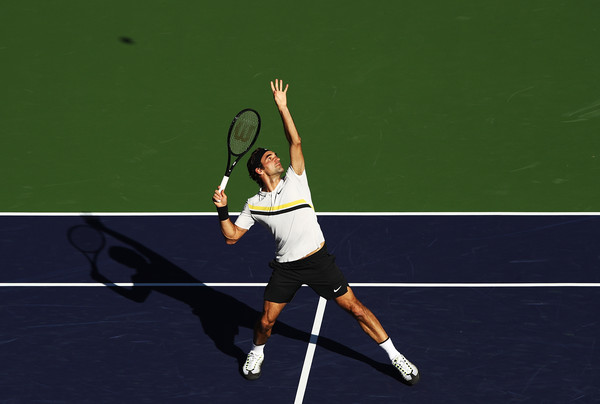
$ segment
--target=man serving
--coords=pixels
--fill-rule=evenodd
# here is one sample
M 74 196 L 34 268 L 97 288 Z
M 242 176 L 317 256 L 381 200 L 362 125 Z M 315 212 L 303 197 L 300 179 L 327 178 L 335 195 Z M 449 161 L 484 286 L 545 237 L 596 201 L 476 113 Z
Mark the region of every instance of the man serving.
M 391 362 L 408 384 L 416 384 L 420 376 L 416 367 L 397 351 L 388 335 L 374 314 L 357 299 L 341 271 L 335 263 L 335 257 L 327 252 L 325 241 L 314 209 L 308 184 L 300 138 L 287 105 L 287 93 L 289 85 L 284 86 L 283 81 L 277 80 L 270 83 L 274 99 L 279 111 L 289 145 L 290 165 L 286 172 L 283 167 L 280 158 L 271 150 L 259 148 L 252 153 L 247 164 L 250 177 L 260 185 L 260 191 L 248 200 L 234 224 L 228 216 L 227 195 L 220 189 L 215 190 L 213 200 L 218 212 L 222 234 L 228 244 L 234 244 L 257 222 L 269 229 L 276 241 L 277 249 L 275 259 L 268 264 L 274 270 L 265 291 L 263 311 L 254 329 L 253 344 L 242 370 L 245 377 L 250 380 L 259 379 L 264 358 L 264 348 L 278 317 L 284 308 L 293 298 L 298 289 L 305 283 L 324 299 L 333 300 L 356 319 L 364 331 L 386 351 Z

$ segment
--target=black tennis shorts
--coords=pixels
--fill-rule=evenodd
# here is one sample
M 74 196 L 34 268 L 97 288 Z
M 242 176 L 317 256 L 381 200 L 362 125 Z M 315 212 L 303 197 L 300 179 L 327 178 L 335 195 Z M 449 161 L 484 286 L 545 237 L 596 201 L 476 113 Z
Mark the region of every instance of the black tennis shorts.
M 270 280 L 265 290 L 264 297 L 265 300 L 276 303 L 289 303 L 293 298 L 300 287 L 305 284 L 312 288 L 317 294 L 328 300 L 342 296 L 348 291 L 348 284 L 344 276 L 339 268 L 335 263 L 335 256 L 328 253 L 324 245 L 319 251 L 305 258 L 296 261 L 281 263 L 272 260 L 269 265 L 273 270 Z

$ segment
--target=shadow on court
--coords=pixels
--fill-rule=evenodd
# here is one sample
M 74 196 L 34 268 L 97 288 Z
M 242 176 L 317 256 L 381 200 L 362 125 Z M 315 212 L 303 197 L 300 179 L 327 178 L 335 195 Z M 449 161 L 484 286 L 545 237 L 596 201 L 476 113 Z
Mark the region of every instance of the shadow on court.
M 85 221 L 88 226 L 119 241 L 127 246 L 108 246 L 108 255 L 113 261 L 137 271 L 131 278 L 133 286 L 128 288 L 118 286 L 104 275 L 94 260 L 90 258 L 91 276 L 95 281 L 105 284 L 109 289 L 123 297 L 139 303 L 145 302 L 152 292 L 160 293 L 187 304 L 194 315 L 198 317 L 206 334 L 221 352 L 237 360 L 240 372 L 247 353 L 235 344 L 234 340 L 241 326 L 252 330 L 261 313 L 236 298 L 207 286 L 197 286 L 201 281 L 197 279 L 164 257 L 135 240 L 108 227 L 99 218 L 85 217 Z M 397 381 L 404 382 L 392 365 L 378 362 L 336 341 L 320 336 L 317 341 L 317 345 L 327 350 L 364 363 Z M 274 334 L 301 341 L 308 344 L 312 335 L 282 322 L 277 322 L 273 330 Z M 178 286 L 161 286 L 172 283 L 179 284 Z M 192 284 L 193 286 L 179 286 L 182 284 Z M 146 286 L 141 284 L 155 284 Z

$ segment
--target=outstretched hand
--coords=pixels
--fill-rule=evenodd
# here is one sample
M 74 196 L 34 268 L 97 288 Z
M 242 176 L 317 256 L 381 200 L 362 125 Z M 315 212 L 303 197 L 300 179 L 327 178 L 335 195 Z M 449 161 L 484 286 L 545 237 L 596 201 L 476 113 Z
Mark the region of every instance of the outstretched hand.
M 275 82 L 271 81 L 271 88 L 273 92 L 273 95 L 275 102 L 279 108 L 287 107 L 287 91 L 290 84 L 286 84 L 283 88 L 283 80 L 276 79 Z

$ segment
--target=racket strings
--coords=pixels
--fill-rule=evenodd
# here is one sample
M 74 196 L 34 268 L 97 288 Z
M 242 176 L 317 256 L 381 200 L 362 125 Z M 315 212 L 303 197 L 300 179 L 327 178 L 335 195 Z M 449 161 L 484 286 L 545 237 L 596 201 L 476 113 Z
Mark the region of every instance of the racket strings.
M 100 251 L 104 247 L 105 241 L 104 237 L 101 232 L 91 227 L 84 225 L 73 227 L 69 232 L 68 237 L 71 244 L 81 251 L 87 253 L 94 253 Z
M 253 143 L 259 127 L 259 118 L 254 112 L 249 111 L 239 116 L 235 122 L 229 140 L 229 146 L 232 153 L 238 155 L 246 152 Z

